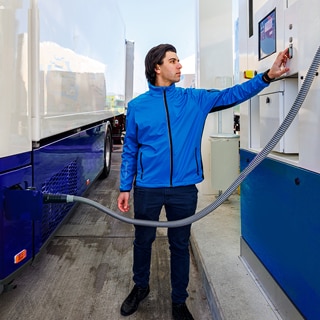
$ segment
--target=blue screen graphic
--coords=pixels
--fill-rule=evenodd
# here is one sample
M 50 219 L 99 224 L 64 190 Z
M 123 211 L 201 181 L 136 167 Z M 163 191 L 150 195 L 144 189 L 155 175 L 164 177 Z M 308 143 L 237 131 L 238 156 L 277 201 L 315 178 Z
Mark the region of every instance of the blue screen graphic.
M 276 52 L 276 13 L 275 9 L 270 13 L 263 19 L 259 22 L 259 60 L 263 59 Z

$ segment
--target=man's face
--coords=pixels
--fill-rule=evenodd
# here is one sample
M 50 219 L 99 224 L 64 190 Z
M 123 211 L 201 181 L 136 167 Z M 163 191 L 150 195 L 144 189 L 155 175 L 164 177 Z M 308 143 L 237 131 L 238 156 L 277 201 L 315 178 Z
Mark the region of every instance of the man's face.
M 168 86 L 172 84 L 180 81 L 182 64 L 180 64 L 179 59 L 176 53 L 169 51 L 167 51 L 165 56 L 161 65 L 156 65 L 156 67 L 155 71 L 157 76 L 156 75 L 156 80 L 155 85 L 158 86 Z

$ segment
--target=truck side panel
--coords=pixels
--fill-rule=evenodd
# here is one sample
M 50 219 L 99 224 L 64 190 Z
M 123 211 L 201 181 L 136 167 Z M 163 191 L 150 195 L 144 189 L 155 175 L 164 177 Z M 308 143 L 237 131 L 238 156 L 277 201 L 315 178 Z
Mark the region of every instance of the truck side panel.
M 63 139 L 44 146 L 38 149 L 33 151 L 34 165 L 34 180 L 33 184 L 35 188 L 43 193 L 80 195 L 83 194 L 89 186 L 101 172 L 104 162 L 104 145 L 106 130 L 106 126 L 102 124 L 80 132 Z M 41 248 L 51 236 L 70 211 L 72 204 L 53 204 L 44 204 L 42 212 L 41 220 L 36 223 L 35 253 L 39 252 Z
M 34 254 L 33 247 L 33 222 L 30 218 L 30 211 L 26 207 L 24 211 L 17 212 L 16 210 L 13 211 L 8 208 L 8 204 L 5 200 L 5 193 L 11 188 L 20 186 L 23 189 L 32 185 L 32 170 L 31 165 L 8 172 L 0 174 L 0 227 L 0 281 L 7 278 L 21 268 L 21 267 L 32 259 Z M 19 253 L 23 253 L 24 257 L 16 258 Z M 17 199 L 16 202 L 21 202 L 21 199 Z M 6 282 L 8 282 L 12 279 L 8 278 Z
M 33 22 L 39 26 L 33 34 L 31 49 L 32 55 L 39 58 L 32 63 L 39 66 L 39 73 L 34 75 L 39 85 L 40 97 L 36 95 L 33 97 L 32 112 L 33 142 L 104 119 L 109 119 L 124 112 L 124 108 L 119 109 L 107 103 L 107 95 L 123 101 L 125 93 L 125 56 L 126 52 L 125 39 L 125 28 L 115 0 L 100 1 L 96 0 L 90 1 L 38 0 L 32 9 Z

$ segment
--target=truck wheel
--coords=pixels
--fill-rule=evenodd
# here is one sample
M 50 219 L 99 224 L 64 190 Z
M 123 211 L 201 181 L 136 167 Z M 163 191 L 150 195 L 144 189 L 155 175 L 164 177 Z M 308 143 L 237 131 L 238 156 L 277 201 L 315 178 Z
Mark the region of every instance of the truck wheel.
M 100 176 L 101 179 L 107 178 L 110 172 L 111 168 L 111 164 L 112 146 L 112 135 L 110 127 L 108 127 L 107 130 L 105 138 L 104 149 L 104 166 Z

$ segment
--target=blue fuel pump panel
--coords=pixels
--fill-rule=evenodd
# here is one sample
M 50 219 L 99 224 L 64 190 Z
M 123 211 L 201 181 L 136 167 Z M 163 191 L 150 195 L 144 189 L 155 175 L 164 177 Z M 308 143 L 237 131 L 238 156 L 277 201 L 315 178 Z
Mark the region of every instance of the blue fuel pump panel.
M 319 319 L 320 309 L 320 280 L 319 276 L 320 264 L 319 248 L 320 244 L 319 232 L 320 228 L 320 220 L 318 207 L 313 205 L 318 203 L 318 199 L 320 180 L 320 174 L 311 174 L 306 170 L 271 159 L 265 159 L 241 185 L 241 223 L 242 237 L 270 274 L 303 316 L 307 319 Z M 245 168 L 256 154 L 241 149 L 240 154 L 241 171 Z

